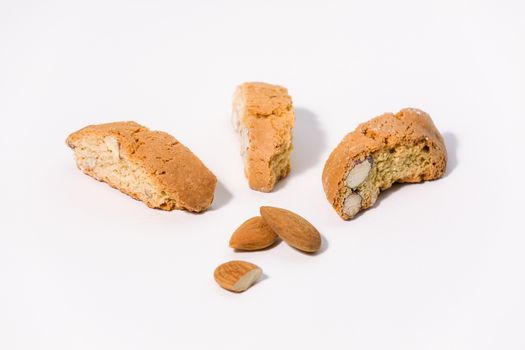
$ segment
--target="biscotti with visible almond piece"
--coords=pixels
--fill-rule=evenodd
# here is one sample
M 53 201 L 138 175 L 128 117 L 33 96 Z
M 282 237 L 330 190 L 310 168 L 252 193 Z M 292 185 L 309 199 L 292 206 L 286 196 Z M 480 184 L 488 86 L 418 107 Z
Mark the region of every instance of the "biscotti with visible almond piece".
M 340 216 L 346 220 L 353 218 L 361 210 L 371 207 L 375 202 L 380 192 L 392 186 L 394 182 L 407 183 L 413 183 L 440 178 L 445 172 L 447 160 L 447 154 L 443 138 L 428 114 L 418 109 L 406 108 L 396 114 L 386 113 L 358 126 L 356 130 L 346 135 L 340 143 L 333 151 L 326 162 L 322 177 L 323 186 L 328 200 Z
M 290 156 L 293 148 L 292 141 L 292 131 L 294 124 L 294 111 L 291 98 L 286 88 L 280 86 L 257 82 L 245 83 L 238 87 L 234 95 L 233 104 L 232 121 L 235 129 L 240 136 L 241 152 L 244 162 L 244 169 L 250 188 L 263 192 L 271 192 L 278 181 L 288 175 L 291 169 Z
M 104 182 L 136 199 L 144 202 L 147 206 L 164 210 L 182 209 L 194 212 L 201 212 L 209 208 L 213 200 L 217 180 L 215 176 L 191 151 L 172 136 L 164 132 L 151 130 L 134 122 L 116 122 L 107 124 L 91 125 L 73 133 L 66 140 L 67 145 L 73 149 L 78 168 L 91 177 Z

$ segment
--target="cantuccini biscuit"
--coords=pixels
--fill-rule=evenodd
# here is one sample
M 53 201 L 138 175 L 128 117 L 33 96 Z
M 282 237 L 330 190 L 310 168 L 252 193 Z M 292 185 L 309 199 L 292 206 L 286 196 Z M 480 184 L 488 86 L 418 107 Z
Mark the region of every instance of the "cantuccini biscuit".
M 245 83 L 238 87 L 234 95 L 233 104 L 232 121 L 235 129 L 240 136 L 241 152 L 244 162 L 244 169 L 250 188 L 264 192 L 270 192 L 278 181 L 288 175 L 291 169 L 290 160 L 292 149 L 292 129 L 294 125 L 294 111 L 291 98 L 286 88 L 280 86 L 254 82 L 252 83 Z
M 361 210 L 371 207 L 375 202 L 380 192 L 392 186 L 395 182 L 412 183 L 440 178 L 445 172 L 447 160 L 447 155 L 443 137 L 436 128 L 430 116 L 421 110 L 410 108 L 406 108 L 395 114 L 387 113 L 374 118 L 369 121 L 359 125 L 356 130 L 346 135 L 336 148 L 332 152 L 325 165 L 322 177 L 323 186 L 328 200 L 343 219 L 347 220 L 352 218 Z
M 217 181 L 214 175 L 191 151 L 172 136 L 164 132 L 151 130 L 134 122 L 117 122 L 88 126 L 68 136 L 66 144 L 74 150 L 77 166 L 87 175 L 104 182 L 153 208 L 166 210 L 183 209 L 194 212 L 200 212 L 209 208 L 212 202 Z

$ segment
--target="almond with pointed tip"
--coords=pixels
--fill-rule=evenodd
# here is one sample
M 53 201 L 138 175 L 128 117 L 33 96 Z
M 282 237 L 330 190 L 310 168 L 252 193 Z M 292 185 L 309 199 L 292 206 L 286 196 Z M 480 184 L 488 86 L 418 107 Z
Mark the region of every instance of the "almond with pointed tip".
M 229 243 L 229 247 L 239 250 L 249 251 L 260 250 L 268 247 L 275 243 L 278 237 L 274 231 L 270 228 L 260 216 L 256 216 L 249 219 L 242 224 L 232 235 Z
M 245 261 L 233 260 L 222 264 L 215 269 L 214 273 L 214 277 L 217 283 L 224 289 L 234 292 L 243 292 L 249 288 L 259 279 L 262 274 L 262 270 L 254 264 Z
M 317 229 L 304 218 L 288 210 L 269 206 L 262 206 L 260 210 L 261 215 L 264 220 L 278 236 L 291 246 L 299 250 L 310 253 L 318 251 L 321 245 L 321 238 Z

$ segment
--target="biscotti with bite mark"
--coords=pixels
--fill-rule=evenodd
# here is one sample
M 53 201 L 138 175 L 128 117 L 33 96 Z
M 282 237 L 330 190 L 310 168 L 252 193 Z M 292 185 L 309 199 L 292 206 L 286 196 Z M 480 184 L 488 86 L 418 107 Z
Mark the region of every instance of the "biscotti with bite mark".
M 164 132 L 151 130 L 134 122 L 115 122 L 98 125 L 90 125 L 71 134 L 66 141 L 67 145 L 73 149 L 78 168 L 91 177 L 106 183 L 138 200 L 142 201 L 149 207 L 165 210 L 182 209 L 194 212 L 201 212 L 209 208 L 213 200 L 217 180 L 215 176 L 191 151 L 172 136 Z
M 291 98 L 286 88 L 280 86 L 257 82 L 241 84 L 234 93 L 232 119 L 234 128 L 239 134 L 245 174 L 251 189 L 263 192 L 271 192 L 278 181 L 288 175 L 291 169 L 290 156 L 293 148 L 292 141 L 292 131 L 294 124 L 294 111 Z
M 347 220 L 356 216 L 358 212 L 372 206 L 375 202 L 380 192 L 392 186 L 394 182 L 407 183 L 413 183 L 440 178 L 445 172 L 447 160 L 447 154 L 443 138 L 428 114 L 420 110 L 412 108 L 406 108 L 396 114 L 386 113 L 358 126 L 356 130 L 346 135 L 340 143 L 332 152 L 325 165 L 322 177 L 323 187 L 327 198 L 341 218 Z

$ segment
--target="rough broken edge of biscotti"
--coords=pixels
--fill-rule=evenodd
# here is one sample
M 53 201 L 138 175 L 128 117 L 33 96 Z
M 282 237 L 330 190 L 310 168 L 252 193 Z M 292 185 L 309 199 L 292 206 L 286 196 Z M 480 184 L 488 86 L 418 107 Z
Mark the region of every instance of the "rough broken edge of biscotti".
M 280 86 L 263 83 L 244 83 L 236 89 L 234 96 L 232 119 L 234 125 L 234 129 L 238 132 L 241 144 L 241 154 L 244 160 L 244 171 L 251 189 L 263 192 L 271 192 L 278 181 L 290 174 L 291 166 L 290 156 L 293 149 L 292 136 L 292 131 L 294 123 L 294 117 L 293 104 L 286 88 Z M 262 141 L 272 135 L 270 143 Z

